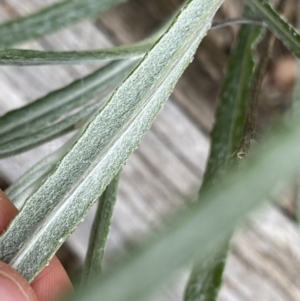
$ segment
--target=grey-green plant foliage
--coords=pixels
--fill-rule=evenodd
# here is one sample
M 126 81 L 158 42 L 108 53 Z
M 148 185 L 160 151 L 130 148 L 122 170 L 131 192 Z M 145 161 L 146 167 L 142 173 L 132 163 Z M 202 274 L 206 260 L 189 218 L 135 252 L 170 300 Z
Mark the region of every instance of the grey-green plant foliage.
M 41 65 L 54 65 L 77 64 L 83 64 L 101 60 L 112 60 L 136 58 L 142 57 L 153 45 L 159 36 L 165 26 L 164 26 L 148 38 L 137 43 L 110 48 L 96 50 L 82 51 L 42 51 L 18 49 L 10 49 L 0 50 L 0 65 L 28 66 Z M 245 24 L 250 23 L 265 26 L 265 23 L 260 20 L 248 18 L 237 19 L 232 19 L 219 22 L 212 25 L 211 29 L 217 29 L 225 26 L 237 24 Z
M 81 128 L 77 133 L 58 149 L 54 152 L 40 161 L 30 169 L 26 172 L 15 182 L 4 191 L 6 195 L 14 204 L 19 210 L 22 207 L 28 197 L 36 191 L 48 174 L 53 171 L 56 165 L 67 152 L 82 133 L 89 122 L 89 119 Z
M 46 96 L 33 104 L 12 112 L 0 118 L 2 156 L 10 155 L 33 146 L 65 131 L 79 127 L 84 131 L 79 138 L 74 138 L 50 157 L 42 161 L 24 176 L 7 191 L 8 195 L 21 203 L 28 198 L 21 212 L 0 239 L 0 257 L 15 268 L 30 281 L 34 279 L 80 222 L 94 202 L 98 200 L 102 192 L 111 190 L 111 199 L 105 193 L 100 199 L 99 208 L 105 205 L 106 199 L 114 200 L 116 190 L 116 180 L 109 185 L 139 143 L 168 97 L 182 73 L 192 59 L 196 48 L 211 25 L 211 20 L 223 0 L 190 0 L 162 38 L 157 42 L 147 40 L 142 43 L 94 52 L 79 53 L 75 52 L 65 53 L 65 58 L 57 53 L 46 53 L 6 49 L 0 52 L 3 64 L 80 63 L 92 60 L 140 57 L 155 43 L 138 66 L 108 100 L 102 103 L 89 101 L 101 92 L 107 92 L 122 81 L 121 77 L 113 84 L 114 74 L 99 76 L 108 66 L 85 79 Z M 201 196 L 201 203 L 177 216 L 168 228 L 112 271 L 95 280 L 95 285 L 71 299 L 75 301 L 86 300 L 120 301 L 137 301 L 145 298 L 178 268 L 195 261 L 207 263 L 197 271 L 194 284 L 205 291 L 219 287 L 224 264 L 215 262 L 216 255 L 220 255 L 236 224 L 255 206 L 261 202 L 278 183 L 287 182 L 300 167 L 300 153 L 298 144 L 300 133 L 300 114 L 297 110 L 289 122 L 279 128 L 244 166 L 233 173 L 227 173 L 226 180 L 214 181 L 214 176 L 219 177 L 230 160 L 240 133 L 245 103 L 239 100 L 246 97 L 253 67 L 251 47 L 255 39 L 255 29 L 247 34 L 245 28 L 245 40 L 236 58 L 241 64 L 232 63 L 222 95 L 225 105 L 220 107 L 213 137 L 212 157 L 220 154 L 220 159 L 209 164 L 214 172 L 207 174 L 207 183 L 215 183 L 213 190 L 208 187 Z M 39 37 L 105 10 L 122 0 L 66 0 L 58 3 L 38 13 L 0 25 L 1 48 Z M 246 0 L 246 2 L 264 21 L 252 20 L 263 26 L 266 22 L 271 30 L 279 37 L 296 56 L 300 57 L 300 37 L 297 31 L 285 21 L 263 0 Z M 99 230 L 99 226 L 105 224 L 100 232 L 99 244 L 90 244 L 90 254 L 97 254 L 87 258 L 87 262 L 86 275 L 99 270 L 103 254 L 113 207 L 114 201 L 108 205 L 108 215 L 95 221 L 95 234 Z M 123 79 L 139 61 L 116 62 L 117 69 L 123 65 Z M 86 128 L 82 123 L 91 118 L 94 109 L 100 110 Z M 63 114 L 78 108 L 78 112 L 60 119 Z M 16 141 L 24 143 L 18 151 Z M 221 127 L 226 127 L 224 133 L 217 131 Z M 227 97 L 225 91 L 230 91 L 232 97 Z M 233 86 L 235 79 L 240 85 Z M 223 141 L 223 145 L 218 145 L 218 140 Z M 98 216 L 103 216 L 100 208 Z
M 105 95 L 123 81 L 124 79 L 136 65 L 138 61 L 135 60 L 131 61 L 119 61 L 113 62 L 89 75 L 84 78 L 77 80 L 65 87 L 55 91 L 21 108 L 11 111 L 0 117 L 0 158 L 6 157 L 24 151 L 67 132 L 77 129 L 79 124 L 88 118 L 98 109 L 105 105 L 106 99 Z M 97 96 L 97 98 L 93 103 L 86 105 L 90 100 Z M 70 115 L 70 112 L 81 107 L 82 109 Z M 97 99 L 102 94 L 102 99 Z M 63 119 L 61 117 L 68 113 Z
M 297 60 L 297 76 L 295 85 L 294 89 L 293 98 L 292 115 L 296 112 L 300 112 L 300 61 L 298 58 Z M 296 180 L 294 184 L 293 190 L 294 189 L 295 189 L 296 201 L 296 217 L 298 221 L 299 224 L 300 222 L 300 188 L 299 179 L 298 181 Z M 297 19 L 298 30 L 300 30 L 300 3 L 299 1 L 298 8 L 298 21 Z
M 254 46 L 261 32 L 261 28 L 244 25 L 241 29 L 238 37 L 237 44 L 231 56 L 228 69 L 223 87 L 219 98 L 220 100 L 215 119 L 215 124 L 211 134 L 212 144 L 209 158 L 204 178 L 203 186 L 206 187 L 212 185 L 221 177 L 229 163 L 235 156 L 237 150 L 242 136 L 243 126 L 246 113 L 248 96 L 249 98 L 250 87 L 253 75 L 255 63 L 254 56 Z
M 0 33 L 1 39 L 0 44 L 0 48 L 5 48 L 22 42 L 40 37 L 53 32 L 64 27 L 71 25 L 84 19 L 97 16 L 101 12 L 105 11 L 115 5 L 125 1 L 125 0 L 65 0 L 54 4 L 51 6 L 31 15 L 14 19 L 0 25 Z
M 156 288 L 162 285 L 171 274 L 190 263 L 191 259 L 207 261 L 223 247 L 226 240 L 231 235 L 234 228 L 248 213 L 269 196 L 271 191 L 280 185 L 287 183 L 293 178 L 294 174 L 300 167 L 300 115 L 298 111 L 290 120 L 289 124 L 278 126 L 266 140 L 264 146 L 256 149 L 251 157 L 245 161 L 245 165 L 226 174 L 226 180 L 221 181 L 202 195 L 202 203 L 187 210 L 174 217 L 168 227 L 155 238 L 146 244 L 127 261 L 118 265 L 116 269 L 96 279 L 92 285 L 74 297 L 67 299 L 74 301 L 84 300 L 91 301 L 98 301 L 101 295 L 101 301 L 135 301 L 144 300 Z
M 298 57 L 297 62 L 297 77 L 294 90 L 293 97 L 293 109 L 294 111 L 298 111 L 300 107 L 300 60 Z M 298 28 L 300 31 L 300 2 L 298 5 L 298 21 L 297 19 L 298 24 Z
M 60 109 L 63 105 L 68 104 L 77 98 L 81 99 L 87 93 L 100 85 L 104 91 L 115 85 L 125 76 L 126 72 L 130 72 L 134 65 L 132 62 L 122 61 L 114 62 L 81 79 L 77 80 L 62 88 L 52 92 L 41 98 L 23 107 L 11 111 L 0 117 L 0 134 L 2 135 L 18 127 L 26 127 L 26 124 L 37 118 L 42 116 L 43 120 L 48 115 L 55 109 Z M 45 123 L 50 122 L 56 119 L 57 115 L 54 116 L 56 117 L 47 119 Z M 117 77 L 120 73 L 122 75 L 121 79 Z M 117 82 L 112 81 L 116 78 L 118 78 Z M 78 107 L 74 105 L 73 109 Z
M 250 8 L 267 23 L 269 28 L 287 47 L 294 55 L 300 58 L 300 36 L 299 31 L 290 24 L 283 19 L 271 6 L 267 0 L 244 0 Z
M 243 25 L 240 30 L 235 47 L 232 52 L 224 84 L 219 99 L 220 99 L 211 136 L 211 149 L 201 189 L 201 194 L 206 189 L 216 184 L 225 173 L 231 163 L 235 162 L 237 157 L 236 153 L 242 136 L 251 84 L 254 72 L 255 63 L 254 56 L 254 47 L 261 33 L 261 28 L 256 26 Z M 207 267 L 207 263 L 203 262 L 194 267 L 185 291 L 185 301 L 196 301 L 198 300 L 207 301 L 216 299 L 220 288 L 227 250 L 224 246 L 224 250 L 220 256 Z M 246 11 L 245 16 L 251 15 L 250 11 Z M 202 205 L 201 195 L 199 201 Z
M 89 240 L 89 244 L 85 261 L 83 269 L 81 282 L 81 286 L 84 287 L 90 283 L 95 277 L 99 275 L 102 269 L 102 260 L 103 262 L 105 248 L 108 236 L 112 218 L 114 206 L 116 201 L 119 179 L 119 175 L 117 175 L 108 186 L 104 192 L 101 196 L 99 200 L 95 218 L 94 219 L 91 231 Z
M 81 64 L 91 63 L 92 62 L 102 60 L 109 60 L 128 59 L 142 57 L 150 49 L 154 42 L 150 40 L 146 43 L 138 43 L 129 45 L 97 50 L 83 51 L 67 51 L 63 52 L 57 51 L 46 51 L 48 52 L 32 50 L 10 49 L 0 51 L 0 65 L 10 65 L 21 66 L 32 65 L 30 66 L 39 65 L 50 65 Z
M 9 263 L 27 279 L 31 281 L 47 263 L 62 243 L 73 231 L 99 196 L 117 173 L 138 144 L 167 99 L 185 68 L 192 60 L 195 50 L 211 25 L 212 18 L 223 1 L 219 0 L 208 1 L 198 0 L 192 0 L 184 8 L 167 31 L 148 53 L 136 69 L 115 92 L 106 105 L 88 126 L 85 131 L 49 177 L 44 181 L 42 185 L 27 201 L 23 207 L 21 212 L 13 221 L 8 229 L 0 239 L 0 257 Z

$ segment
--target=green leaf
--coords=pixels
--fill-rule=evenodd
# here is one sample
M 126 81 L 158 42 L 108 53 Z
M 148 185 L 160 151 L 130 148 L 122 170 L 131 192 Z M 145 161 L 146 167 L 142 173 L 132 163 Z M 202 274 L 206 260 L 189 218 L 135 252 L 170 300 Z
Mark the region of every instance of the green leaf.
M 248 6 L 260 17 L 267 23 L 269 28 L 285 45 L 294 55 L 300 58 L 300 35 L 298 31 L 290 24 L 283 19 L 270 5 L 267 0 L 245 0 Z
M 90 301 L 134 301 L 145 300 L 154 289 L 162 286 L 167 279 L 175 272 L 189 264 L 192 260 L 201 261 L 208 261 L 216 251 L 221 249 L 235 227 L 248 213 L 269 196 L 271 191 L 281 185 L 290 181 L 299 170 L 300 166 L 300 114 L 298 113 L 291 118 L 288 126 L 277 127 L 276 131 L 266 139 L 263 147 L 257 149 L 251 157 L 245 159 L 245 165 L 235 169 L 234 173 L 227 173 L 225 179 L 202 194 L 202 203 L 192 207 L 174 217 L 165 230 L 137 251 L 131 255 L 130 259 L 120 264 L 113 270 L 103 276 L 96 278 L 93 285 L 75 296 L 71 296 L 68 300 L 77 301 L 85 300 Z
M 201 193 L 209 187 L 217 183 L 228 168 L 231 163 L 235 163 L 237 157 L 235 154 L 239 146 L 242 137 L 248 102 L 255 65 L 254 56 L 254 47 L 263 30 L 256 26 L 251 26 L 245 25 L 241 27 L 236 44 L 232 52 L 228 67 L 224 84 L 219 97 L 220 101 L 216 114 L 215 121 L 211 136 L 211 150 L 202 185 Z M 204 266 L 204 263 L 200 263 L 194 267 L 187 285 L 185 293 L 185 301 L 194 301 L 201 300 L 205 301 L 212 300 L 216 300 L 220 288 L 225 261 L 227 248 L 224 247 L 224 252 L 215 260 L 208 265 Z M 202 198 L 200 197 L 198 202 L 202 203 Z M 248 16 L 249 12 L 244 13 Z
M 83 64 L 90 63 L 101 60 L 114 60 L 136 58 L 142 57 L 150 49 L 154 42 L 155 41 L 150 41 L 147 43 L 140 43 L 104 49 L 84 51 L 40 51 L 32 50 L 14 49 L 0 50 L 0 65 L 28 66 L 43 65 L 50 65 Z
M 300 109 L 300 62 L 298 59 L 297 64 L 297 77 L 294 90 L 293 97 L 293 110 L 295 111 L 299 111 Z
M 16 138 L 14 140 L 3 143 L 0 144 L 0 158 L 4 158 L 10 156 L 23 152 L 41 144 L 50 140 L 77 129 L 84 123 L 102 107 L 104 106 L 107 99 L 107 97 L 99 101 L 95 102 L 85 107 L 78 112 L 71 115 L 56 123 L 33 133 L 32 135 Z
M 119 175 L 117 175 L 108 186 L 104 192 L 101 196 L 99 200 L 95 218 L 94 219 L 91 231 L 89 240 L 89 244 L 87 254 L 85 260 L 81 282 L 81 287 L 85 287 L 89 283 L 97 276 L 101 273 L 103 257 L 111 224 L 111 222 L 114 208 L 117 196 L 118 187 L 119 179 Z
M 125 45 L 117 47 L 96 50 L 84 51 L 42 51 L 18 49 L 10 49 L 0 50 L 0 65 L 30 66 L 39 65 L 54 65 L 77 64 L 91 63 L 92 62 L 102 60 L 112 60 L 134 58 L 142 57 L 148 51 L 164 30 L 165 26 L 162 27 L 162 28 L 148 38 L 140 42 L 129 45 Z M 264 26 L 264 24 L 260 20 L 248 18 L 250 19 L 231 19 L 215 23 L 212 25 L 211 29 L 216 29 L 231 25 L 249 23 Z
M 223 174 L 229 162 L 233 157 L 237 150 L 243 133 L 243 129 L 246 113 L 251 84 L 254 72 L 255 63 L 254 58 L 254 51 L 253 47 L 256 43 L 261 33 L 261 28 L 244 25 L 241 28 L 236 45 L 232 53 L 223 87 L 220 96 L 220 103 L 217 110 L 215 120 L 215 124 L 213 128 L 211 136 L 212 142 L 210 155 L 204 177 L 203 186 L 206 187 L 215 183 Z
M 297 61 L 297 76 L 293 94 L 292 114 L 300 112 L 300 61 L 298 58 Z M 291 189 L 294 189 L 296 202 L 296 217 L 299 225 L 300 221 L 300 183 L 298 179 L 297 181 L 298 177 L 294 182 L 294 184 Z M 300 3 L 298 3 L 298 12 L 297 17 L 298 29 L 300 29 Z
M 212 260 L 208 259 L 205 263 L 195 266 L 192 272 L 186 288 L 184 300 L 199 301 L 216 301 L 220 289 L 222 284 L 223 273 L 226 261 L 227 254 L 219 254 L 214 258 Z M 229 248 L 223 246 L 222 250 L 226 250 Z
M 1 38 L 0 43 L 0 48 L 5 48 L 15 44 L 45 36 L 45 35 L 71 25 L 84 19 L 93 17 L 117 4 L 125 1 L 123 0 L 65 0 L 57 3 L 36 13 L 27 16 L 14 19 L 0 25 L 0 34 Z
M 102 91 L 102 86 L 100 86 L 90 90 L 81 97 L 74 98 L 71 102 L 64 105 L 50 112 L 32 120 L 24 125 L 21 125 L 10 131 L 6 133 L 0 135 L 0 153 L 1 153 L 1 145 L 7 144 L 7 142 L 15 141 L 19 138 L 23 138 L 25 139 L 46 129 L 48 129 L 58 124 L 57 120 L 63 121 L 60 119 L 66 120 L 69 118 L 73 110 L 79 108 L 80 111 L 84 111 L 86 107 L 87 109 L 86 103 L 95 97 L 99 99 L 99 95 Z M 97 101 L 103 103 L 103 99 Z M 5 145 L 2 148 L 5 152 Z
M 27 201 L 23 207 L 21 213 L 13 220 L 8 229 L 0 238 L 0 257 L 21 273 L 27 280 L 31 281 L 52 257 L 63 242 L 77 226 L 93 204 L 120 170 L 130 155 L 137 147 L 146 131 L 150 128 L 151 124 L 169 96 L 181 75 L 191 61 L 200 42 L 210 27 L 213 16 L 224 0 L 193 0 L 186 5 L 167 31 L 148 53 L 139 65 L 134 71 L 115 92 L 102 111 L 97 115 L 71 149 L 64 157 L 53 173 L 44 181 L 42 185 Z
M 300 61 L 298 58 L 297 60 L 297 77 L 294 89 L 293 98 L 293 110 L 295 111 L 299 111 L 300 109 Z M 298 21 L 297 19 L 298 25 L 298 29 L 300 29 L 300 2 L 298 5 Z
M 23 107 L 11 111 L 0 117 L 0 132 L 2 141 L 9 141 L 11 136 L 18 137 L 24 136 L 24 131 L 28 132 L 29 134 L 38 129 L 45 127 L 62 115 L 58 112 L 68 112 L 85 103 L 95 96 L 93 92 L 96 88 L 97 93 L 103 92 L 119 84 L 129 73 L 137 63 L 137 61 L 118 61 L 111 63 L 89 75 L 73 82 L 67 86 L 52 92 L 45 96 Z M 23 134 L 17 134 L 20 130 Z M 12 133 L 16 130 L 16 134 Z

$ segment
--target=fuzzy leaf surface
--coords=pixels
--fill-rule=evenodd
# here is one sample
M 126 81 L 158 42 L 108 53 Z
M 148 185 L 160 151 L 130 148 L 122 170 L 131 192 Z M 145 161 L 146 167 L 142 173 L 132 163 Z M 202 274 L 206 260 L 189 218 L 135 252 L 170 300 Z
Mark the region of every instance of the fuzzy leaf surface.
M 132 152 L 137 148 L 139 143 L 173 90 L 176 83 L 192 59 L 198 46 L 210 27 L 213 16 L 224 0 L 193 0 L 188 2 L 166 32 L 148 53 L 134 71 L 114 93 L 106 105 L 87 127 L 84 132 L 71 149 L 64 157 L 53 173 L 44 181 L 42 185 L 27 201 L 23 207 L 21 212 L 13 221 L 8 229 L 0 238 L 0 257 L 21 273 L 27 280 L 32 281 L 35 277 L 53 256 L 62 243 L 71 234 L 94 203 L 103 192 L 107 186 L 120 170 Z
M 154 239 L 146 243 L 127 260 L 105 275 L 97 278 L 92 286 L 75 296 L 67 299 L 73 301 L 98 301 L 100 297 L 102 301 L 134 301 L 145 300 L 154 289 L 161 286 L 174 273 L 188 264 L 193 260 L 200 262 L 209 260 L 212 256 L 216 254 L 216 250 L 221 250 L 234 229 L 248 213 L 270 196 L 271 191 L 281 185 L 288 183 L 294 178 L 295 173 L 299 171 L 300 165 L 300 116 L 299 112 L 289 119 L 289 123 L 277 127 L 272 136 L 266 138 L 264 146 L 257 149 L 250 158 L 245 159 L 245 165 L 228 172 L 225 179 L 204 192 L 202 196 L 202 202 L 174 217 L 167 228 Z

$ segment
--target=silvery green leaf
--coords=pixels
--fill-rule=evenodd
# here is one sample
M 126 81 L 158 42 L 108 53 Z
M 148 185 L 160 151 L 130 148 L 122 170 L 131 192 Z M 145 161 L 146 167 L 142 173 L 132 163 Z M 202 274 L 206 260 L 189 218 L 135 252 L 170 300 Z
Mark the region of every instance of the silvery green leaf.
M 248 6 L 260 17 L 267 23 L 269 28 L 286 46 L 294 55 L 300 58 L 300 35 L 298 31 L 290 24 L 283 19 L 272 7 L 267 0 L 245 0 Z
M 14 19 L 0 25 L 0 34 L 1 38 L 0 43 L 0 48 L 6 48 L 12 45 L 40 37 L 71 25 L 84 19 L 97 16 L 100 13 L 119 3 L 124 2 L 124 0 L 64 0 L 54 4 L 36 13 L 27 16 Z
M 30 169 L 23 174 L 18 180 L 8 187 L 5 191 L 6 196 L 11 200 L 18 209 L 22 207 L 26 199 L 34 192 L 38 189 L 42 182 L 46 177 L 49 173 L 53 171 L 56 165 L 67 152 L 78 138 L 83 132 L 86 126 L 89 122 L 89 119 L 79 130 L 77 133 L 58 149 L 54 152 L 44 158 L 35 165 Z
M 252 210 L 269 197 L 271 191 L 289 182 L 300 169 L 300 115 L 298 111 L 289 121 L 289 124 L 277 128 L 273 135 L 266 139 L 263 147 L 258 148 L 251 157 L 245 159 L 245 165 L 226 174 L 226 178 L 207 191 L 202 196 L 202 203 L 190 208 L 176 216 L 168 223 L 168 227 L 155 238 L 145 243 L 124 262 L 120 264 L 106 274 L 95 278 L 94 283 L 85 290 L 66 299 L 72 301 L 124 301 L 135 301 L 146 300 L 155 288 L 161 287 L 175 272 L 189 264 L 192 260 L 201 261 L 208 261 L 217 251 L 223 248 L 225 242 L 239 222 Z
M 8 229 L 0 238 L 0 257 L 21 273 L 27 280 L 32 281 L 51 258 L 63 242 L 74 230 L 93 204 L 120 170 L 130 155 L 138 146 L 143 136 L 168 98 L 180 76 L 191 61 L 200 42 L 210 27 L 213 16 L 224 0 L 192 0 L 186 5 L 175 19 L 168 30 L 147 54 L 139 65 L 114 93 L 106 105 L 88 126 L 69 152 L 64 157 L 51 175 L 44 181 L 42 185 L 27 201 L 23 207 L 21 213 L 13 220 Z

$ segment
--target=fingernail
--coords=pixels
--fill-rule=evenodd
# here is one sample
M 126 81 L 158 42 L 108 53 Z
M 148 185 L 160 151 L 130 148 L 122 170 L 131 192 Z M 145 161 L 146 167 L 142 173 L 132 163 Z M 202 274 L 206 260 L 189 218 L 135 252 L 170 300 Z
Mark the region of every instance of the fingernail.
M 0 271 L 0 296 L 1 301 L 30 301 L 29 297 L 25 290 L 24 289 L 16 280 L 13 275 L 8 274 L 4 271 Z

